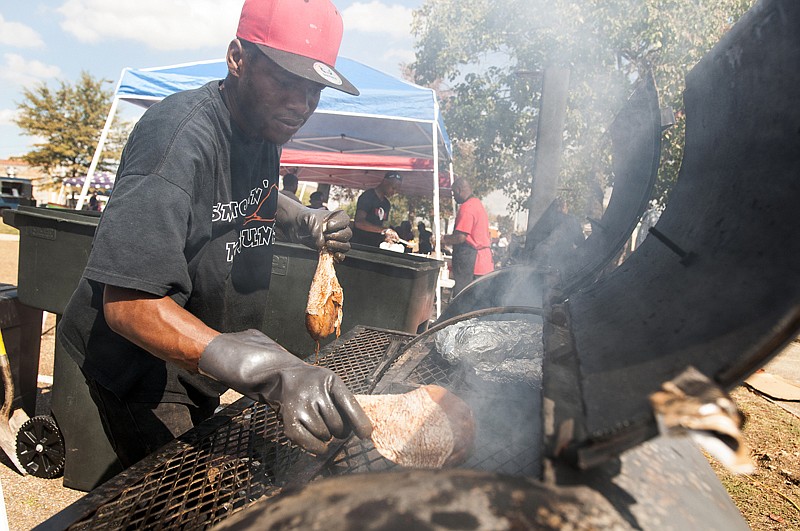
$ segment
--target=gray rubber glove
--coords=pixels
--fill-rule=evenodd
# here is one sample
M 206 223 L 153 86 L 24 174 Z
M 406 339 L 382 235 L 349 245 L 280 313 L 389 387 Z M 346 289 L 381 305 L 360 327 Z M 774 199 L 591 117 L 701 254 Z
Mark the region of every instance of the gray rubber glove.
M 353 432 L 362 439 L 368 438 L 373 430 L 370 421 L 342 380 L 332 370 L 307 364 L 298 359 L 264 334 L 256 330 L 248 330 L 243 332 L 221 334 L 210 342 L 201 356 L 198 367 L 201 373 L 211 377 L 254 400 L 268 403 L 277 410 L 282 419 L 286 436 L 292 441 L 312 453 L 319 454 L 323 453 L 332 437 L 344 438 Z
M 328 249 L 337 261 L 343 260 L 346 252 L 350 250 L 350 240 L 352 235 L 349 216 L 342 210 L 332 211 L 308 208 L 299 203 L 279 194 L 278 201 L 277 220 L 281 228 L 291 242 L 300 243 L 316 250 Z

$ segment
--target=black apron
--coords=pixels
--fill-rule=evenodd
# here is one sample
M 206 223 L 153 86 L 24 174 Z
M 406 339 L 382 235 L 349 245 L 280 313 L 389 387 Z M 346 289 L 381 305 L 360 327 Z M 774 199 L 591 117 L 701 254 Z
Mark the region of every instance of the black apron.
M 452 262 L 452 270 L 454 282 L 454 286 L 452 290 L 452 296 L 455 296 L 470 283 L 474 280 L 474 269 L 478 251 L 468 243 L 464 243 L 453 245 Z

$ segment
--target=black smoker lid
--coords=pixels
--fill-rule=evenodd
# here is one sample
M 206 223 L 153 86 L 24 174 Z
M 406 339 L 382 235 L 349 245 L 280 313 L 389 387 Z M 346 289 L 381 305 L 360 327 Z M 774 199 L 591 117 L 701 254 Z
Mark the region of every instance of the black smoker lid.
M 763 0 L 750 10 L 689 73 L 685 92 L 686 134 L 684 162 L 668 205 L 651 234 L 622 265 L 593 284 L 571 294 L 559 311 L 571 339 L 550 347 L 571 350 L 570 364 L 556 367 L 559 373 L 575 373 L 572 389 L 550 387 L 554 398 L 578 394 L 580 399 L 554 413 L 555 425 L 573 421 L 573 447 L 606 447 L 600 452 L 617 453 L 656 432 L 648 396 L 692 365 L 726 390 L 734 387 L 783 348 L 799 332 L 800 311 L 800 240 L 797 236 L 800 189 L 800 101 L 796 87 L 800 84 L 800 4 L 793 0 Z

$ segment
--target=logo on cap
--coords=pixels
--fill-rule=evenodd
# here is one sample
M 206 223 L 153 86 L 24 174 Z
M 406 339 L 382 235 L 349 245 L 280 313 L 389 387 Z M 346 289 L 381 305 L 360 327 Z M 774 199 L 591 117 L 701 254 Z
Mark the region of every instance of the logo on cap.
M 319 62 L 315 62 L 313 65 L 314 70 L 325 80 L 336 85 L 341 85 L 342 81 L 340 77 L 329 67 L 323 63 Z

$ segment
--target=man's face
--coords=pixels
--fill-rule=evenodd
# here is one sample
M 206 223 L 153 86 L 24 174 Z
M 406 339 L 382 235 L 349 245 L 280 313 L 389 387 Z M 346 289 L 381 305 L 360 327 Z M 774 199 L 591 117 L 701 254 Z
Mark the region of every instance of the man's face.
M 462 182 L 455 183 L 452 189 L 452 193 L 455 200 L 458 204 L 463 203 L 468 197 L 468 193 L 467 186 Z
M 398 179 L 390 178 L 386 179 L 387 183 L 386 190 L 386 197 L 390 197 L 396 194 L 401 189 L 401 183 Z
M 324 85 L 299 77 L 287 71 L 259 52 L 248 54 L 248 67 L 241 76 L 239 87 L 239 102 L 244 119 L 251 132 L 265 140 L 279 145 L 287 142 L 306 122 L 316 109 Z

